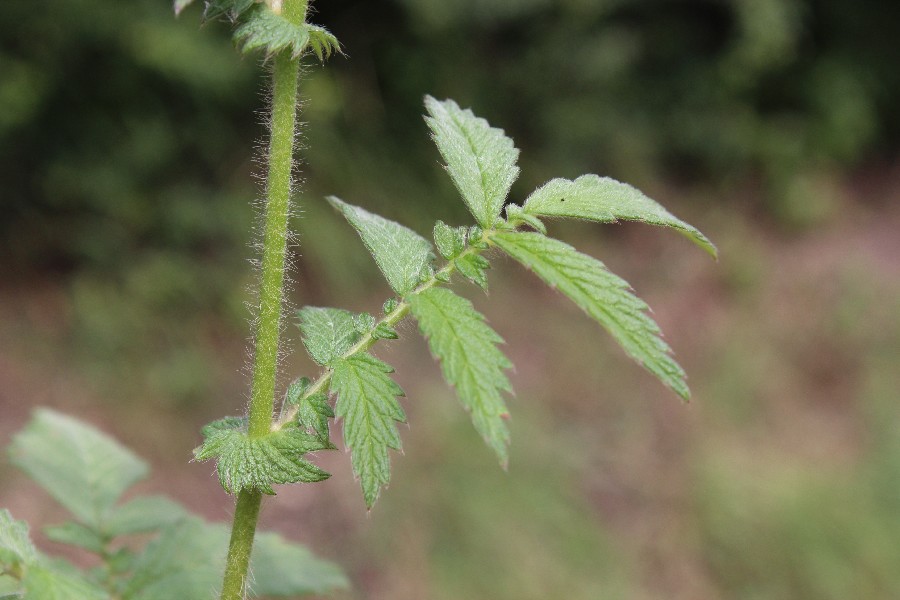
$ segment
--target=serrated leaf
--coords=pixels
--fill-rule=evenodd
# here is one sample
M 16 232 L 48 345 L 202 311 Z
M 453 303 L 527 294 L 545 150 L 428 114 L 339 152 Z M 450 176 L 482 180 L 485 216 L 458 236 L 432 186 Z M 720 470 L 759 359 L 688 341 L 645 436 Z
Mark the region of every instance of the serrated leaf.
M 280 536 L 272 533 L 263 533 L 256 536 L 252 556 L 252 567 L 253 581 L 250 587 L 252 592 L 258 596 L 294 596 L 311 594 L 325 595 L 335 590 L 349 588 L 349 583 L 339 567 L 333 563 L 318 558 L 304 546 L 289 542 Z
M 38 483 L 82 523 L 97 530 L 101 530 L 113 506 L 127 488 L 146 476 L 148 469 L 147 465 L 130 451 L 108 436 L 95 429 L 72 418 L 48 409 L 38 409 L 27 427 L 15 437 L 11 449 L 12 461 Z
M 505 465 L 508 458 L 509 433 L 505 420 L 509 415 L 500 391 L 511 392 L 511 386 L 503 371 L 513 366 L 497 346 L 504 341 L 485 321 L 484 316 L 474 309 L 470 302 L 445 288 L 431 288 L 408 298 L 412 313 L 419 323 L 420 330 L 428 341 L 431 352 L 440 362 L 443 375 L 449 384 L 455 387 L 459 399 L 469 412 L 476 429 Z
M 437 221 L 433 230 L 433 237 L 438 251 L 442 257 L 448 260 L 453 259 L 465 250 L 466 234 L 466 227 L 452 227 L 439 220 Z
M 298 310 L 303 342 L 311 357 L 320 365 L 329 365 L 335 360 L 339 358 L 359 340 L 360 334 L 357 328 L 354 314 L 348 311 L 334 308 L 308 307 Z
M 49 566 L 41 565 L 34 565 L 28 568 L 23 581 L 26 599 L 55 600 L 108 600 L 109 596 L 106 592 L 94 584 L 73 573 L 62 572 Z
M 632 186 L 613 179 L 590 174 L 582 176 L 573 181 L 565 179 L 553 179 L 534 191 L 524 203 L 523 210 L 525 214 L 553 217 L 567 217 L 606 223 L 612 223 L 622 220 L 637 221 L 653 225 L 671 227 L 683 234 L 714 257 L 718 255 L 716 248 L 699 230 L 675 217 L 660 205 Z
M 78 523 L 72 522 L 68 522 L 59 525 L 55 525 L 44 527 L 44 532 L 47 538 L 55 542 L 81 547 L 97 554 L 103 553 L 106 546 L 106 542 L 100 534 L 94 530 Z
M 283 51 L 290 51 L 292 58 L 298 58 L 308 49 L 312 50 L 321 61 L 335 52 L 341 52 L 338 39 L 325 28 L 307 23 L 295 23 L 270 9 L 265 5 L 261 3 L 238 12 L 232 7 L 224 11 L 217 9 L 217 13 L 227 12 L 233 15 L 237 12 L 242 22 L 235 31 L 233 37 L 240 47 L 242 52 L 247 53 L 261 49 L 268 57 Z M 234 1 L 234 5 L 241 7 L 246 0 Z
M 115 508 L 106 524 L 106 533 L 111 536 L 116 536 L 157 531 L 186 517 L 188 513 L 184 507 L 171 499 L 161 496 L 140 496 Z
M 372 332 L 372 337 L 375 339 L 398 339 L 399 335 L 395 328 L 383 322 L 378 324 Z
M 432 247 L 428 241 L 409 228 L 344 202 L 333 196 L 327 199 L 336 209 L 340 210 L 349 223 L 356 229 L 364 243 L 391 287 L 401 297 L 413 290 L 425 275 L 433 258 Z
M 480 287 L 487 292 L 487 277 L 485 270 L 490 268 L 490 264 L 484 257 L 477 254 L 467 254 L 456 259 L 454 263 L 458 271 L 465 277 Z
M 38 557 L 37 552 L 30 538 L 28 525 L 25 521 L 15 520 L 7 509 L 0 509 L 0 564 L 21 563 L 27 565 L 36 561 Z
M 327 441 L 293 427 L 289 426 L 260 437 L 251 438 L 241 429 L 219 429 L 212 431 L 201 446 L 195 450 L 195 458 L 202 461 L 215 459 L 220 483 L 227 493 L 236 494 L 245 488 L 273 495 L 272 484 L 322 481 L 330 475 L 300 457 L 306 453 L 331 447 Z
M 502 129 L 492 128 L 486 120 L 476 117 L 470 109 L 463 110 L 452 100 L 439 101 L 430 96 L 426 96 L 425 105 L 429 115 L 425 119 L 432 132 L 432 136 L 446 164 L 446 168 L 469 210 L 479 225 L 487 229 L 493 227 L 498 218 L 511 186 L 518 176 L 520 170 L 516 165 L 519 153 L 511 139 L 505 135 Z
M 659 326 L 647 315 L 648 306 L 632 293 L 628 283 L 609 271 L 602 262 L 579 252 L 563 242 L 532 232 L 502 232 L 492 236 L 493 242 L 513 258 L 532 270 L 550 286 L 562 292 L 611 333 L 626 352 L 685 400 L 690 396 L 684 372 L 671 356 L 671 349 L 662 338 Z
M 317 393 L 300 400 L 297 404 L 298 408 L 297 417 L 300 425 L 308 429 L 312 429 L 320 440 L 329 440 L 329 426 L 328 419 L 335 416 L 334 412 L 329 404 L 327 395 L 323 393 Z
M 366 504 L 370 509 L 379 495 L 381 487 L 388 484 L 390 477 L 389 449 L 401 449 L 401 441 L 394 422 L 405 422 L 405 413 L 397 400 L 398 396 L 404 395 L 402 390 L 387 374 L 393 372 L 392 368 L 369 354 L 358 354 L 336 363 L 331 383 L 331 392 L 338 394 L 334 413 L 343 420 L 343 434 L 345 445 L 351 452 L 353 471 L 360 480 Z
M 255 4 L 255 0 L 207 0 L 204 11 L 203 20 L 207 21 L 224 17 L 235 22 L 238 18 Z M 192 2 L 195 0 L 188 0 Z

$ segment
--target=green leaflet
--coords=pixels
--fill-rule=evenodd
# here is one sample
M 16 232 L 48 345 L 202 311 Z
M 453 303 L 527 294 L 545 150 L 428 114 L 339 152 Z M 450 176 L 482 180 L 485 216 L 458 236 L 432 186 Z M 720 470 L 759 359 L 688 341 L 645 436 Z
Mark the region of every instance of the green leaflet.
M 316 436 L 320 439 L 327 442 L 329 439 L 329 428 L 328 419 L 335 416 L 334 412 L 329 404 L 327 395 L 323 393 L 317 393 L 302 399 L 297 403 L 298 407 L 297 417 L 298 421 L 301 426 L 314 431 Z
M 617 340 L 626 352 L 685 400 L 689 399 L 690 392 L 686 384 L 684 372 L 671 356 L 671 349 L 662 338 L 659 327 L 647 314 L 647 305 L 630 291 L 628 283 L 612 273 L 598 260 L 578 252 L 568 244 L 536 233 L 526 232 L 498 232 L 492 236 L 492 241 L 509 255 L 533 271 L 551 287 L 557 288 L 609 331 Z
M 457 258 L 454 263 L 459 273 L 486 291 L 488 286 L 487 281 L 486 269 L 490 268 L 490 262 L 482 256 L 477 254 L 471 253 Z
M 75 522 L 68 522 L 58 525 L 48 526 L 44 528 L 44 532 L 48 539 L 56 542 L 80 547 L 97 554 L 102 554 L 106 548 L 107 542 L 99 533 L 85 526 Z
M 29 535 L 29 525 L 24 521 L 15 520 L 7 509 L 0 509 L 0 565 L 5 564 L 21 563 L 27 565 L 37 560 L 38 555 Z
M 128 487 L 146 476 L 148 469 L 143 461 L 110 437 L 72 418 L 48 409 L 38 409 L 27 428 L 15 436 L 11 449 L 12 461 L 38 483 L 82 523 L 98 531 L 102 531 L 114 505 Z
M 29 566 L 24 579 L 24 598 L 28 599 L 53 600 L 109 600 L 109 595 L 94 584 L 84 579 L 76 572 L 65 572 L 44 564 Z
M 327 441 L 302 431 L 294 426 L 288 426 L 260 437 L 250 438 L 240 423 L 234 427 L 227 426 L 227 418 L 204 427 L 205 441 L 195 452 L 195 458 L 202 461 L 216 459 L 220 483 L 227 493 L 236 494 L 243 489 L 251 489 L 273 495 L 272 484 L 321 481 L 329 477 L 327 473 L 302 458 L 305 453 L 333 447 Z
M 345 445 L 352 453 L 352 464 L 354 472 L 359 478 L 367 507 L 371 508 L 379 495 L 381 487 L 388 484 L 390 476 L 389 448 L 397 450 L 401 449 L 401 441 L 394 422 L 405 422 L 405 414 L 396 397 L 405 395 L 401 389 L 387 374 L 394 371 L 390 366 L 368 354 L 358 354 L 335 363 L 330 390 L 338 395 L 334 413 L 343 420 L 343 433 Z
M 470 302 L 445 288 L 431 288 L 411 296 L 408 300 L 413 315 L 418 320 L 421 332 L 427 338 L 432 354 L 440 361 L 443 374 L 448 383 L 455 387 L 459 399 L 470 413 L 476 429 L 494 450 L 505 466 L 508 458 L 509 431 L 504 420 L 509 415 L 500 391 L 511 392 L 511 386 L 503 371 L 513 366 L 496 345 L 504 340 L 485 323 L 483 315 L 476 311 Z
M 433 230 L 433 237 L 438 251 L 442 257 L 448 260 L 455 258 L 465 250 L 467 231 L 467 227 L 451 227 L 438 219 Z
M 228 530 L 224 525 L 207 523 L 197 518 L 187 518 L 163 531 L 136 560 L 133 573 L 127 582 L 122 596 L 122 600 L 159 600 L 212 598 L 212 591 L 220 586 L 229 536 Z M 250 586 L 254 596 L 294 596 L 313 593 L 323 595 L 334 590 L 348 587 L 348 582 L 336 565 L 317 558 L 305 547 L 288 542 L 278 535 L 271 533 L 258 533 L 255 540 L 250 571 L 254 578 Z
M 344 202 L 333 196 L 327 199 L 336 209 L 340 210 L 347 220 L 357 231 L 391 287 L 398 295 L 403 296 L 412 291 L 421 280 L 430 274 L 430 265 L 433 258 L 432 247 L 428 241 L 409 228 Z
M 354 314 L 348 311 L 334 308 L 321 308 L 308 306 L 298 311 L 303 342 L 313 360 L 320 365 L 329 365 L 335 360 L 339 358 L 357 342 L 360 336 L 356 326 Z
M 239 45 L 242 52 L 247 53 L 257 50 L 263 50 L 268 57 L 285 50 L 290 51 L 292 58 L 300 57 L 308 47 L 312 50 L 320 60 L 329 57 L 334 52 L 340 52 L 340 45 L 336 37 L 322 27 L 305 23 L 296 24 L 287 18 L 274 12 L 262 3 L 257 4 L 248 9 L 243 8 L 246 2 L 236 0 L 232 2 L 218 2 L 229 12 L 241 10 L 240 17 L 241 23 L 234 32 L 234 39 Z M 216 7 L 216 12 L 222 13 L 221 8 Z
M 511 139 L 500 129 L 491 127 L 486 120 L 476 117 L 470 109 L 462 110 L 452 99 L 441 102 L 427 95 L 424 103 L 429 114 L 425 119 L 432 132 L 432 136 L 446 164 L 447 171 L 470 211 L 480 226 L 487 229 L 495 225 L 512 184 L 518 176 L 520 170 L 516 165 L 519 153 Z
M 168 498 L 161 496 L 139 496 L 115 508 L 106 526 L 106 531 L 108 535 L 116 536 L 157 531 L 183 518 L 188 514 L 184 507 Z
M 577 218 L 606 223 L 613 223 L 619 220 L 630 220 L 674 228 L 689 238 L 715 258 L 717 254 L 716 247 L 699 230 L 675 217 L 657 203 L 632 186 L 609 178 L 590 174 L 581 176 L 573 181 L 559 178 L 551 180 L 533 192 L 524 203 L 522 210 L 524 215 Z

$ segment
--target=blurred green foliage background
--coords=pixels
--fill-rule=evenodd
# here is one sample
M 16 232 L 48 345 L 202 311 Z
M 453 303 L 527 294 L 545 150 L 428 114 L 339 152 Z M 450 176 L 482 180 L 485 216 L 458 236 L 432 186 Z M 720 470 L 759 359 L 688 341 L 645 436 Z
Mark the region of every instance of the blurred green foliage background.
M 404 455 L 395 456 L 394 483 L 368 518 L 343 455 L 321 457 L 335 476 L 323 485 L 285 490 L 265 510 L 266 525 L 308 542 L 347 567 L 357 587 L 351 598 L 828 599 L 900 597 L 900 393 L 900 169 L 900 72 L 897 68 L 900 9 L 895 2 L 823 0 L 393 0 L 378 2 L 319 0 L 314 19 L 336 33 L 348 53 L 322 68 L 310 62 L 304 83 L 304 145 L 293 302 L 375 311 L 388 292 L 352 233 L 320 200 L 331 193 L 427 232 L 436 217 L 455 224 L 467 219 L 421 121 L 423 94 L 453 98 L 508 131 L 522 150 L 522 176 L 512 190 L 515 201 L 551 177 L 597 172 L 636 184 L 719 242 L 723 259 L 714 265 L 675 235 L 645 227 L 558 226 L 575 245 L 603 259 L 646 297 L 690 377 L 697 401 L 686 408 L 628 361 L 576 311 L 511 265 L 498 260 L 489 298 L 468 293 L 506 339 L 514 362 L 513 447 L 509 474 L 495 466 L 414 336 L 386 351 L 408 396 Z M 106 427 L 158 466 L 148 488 L 167 492 L 212 518 L 227 519 L 230 504 L 203 466 L 185 464 L 202 423 L 243 406 L 254 234 L 258 168 L 252 148 L 264 141 L 265 68 L 233 51 L 225 25 L 200 26 L 196 7 L 175 20 L 166 2 L 97 0 L 2 1 L 0 17 L 0 443 L 24 423 L 33 404 L 52 405 Z M 35 523 L 53 519 L 54 506 L 33 500 L 34 487 L 1 463 L 0 504 Z M 311 374 L 291 325 L 285 373 Z

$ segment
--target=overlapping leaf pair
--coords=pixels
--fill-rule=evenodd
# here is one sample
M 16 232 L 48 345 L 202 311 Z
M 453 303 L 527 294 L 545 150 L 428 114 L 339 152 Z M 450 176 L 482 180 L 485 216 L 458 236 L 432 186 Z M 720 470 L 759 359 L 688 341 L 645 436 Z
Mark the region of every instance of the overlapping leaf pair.
M 440 102 L 428 96 L 426 120 L 450 176 L 476 223 L 472 226 L 452 227 L 438 220 L 433 231 L 434 244 L 407 227 L 332 197 L 328 201 L 343 215 L 359 235 L 396 296 L 386 302 L 380 319 L 333 308 L 306 307 L 299 312 L 301 333 L 308 353 L 325 370 L 314 383 L 303 379 L 291 388 L 279 425 L 327 442 L 329 417 L 343 419 L 343 443 L 352 453 L 353 471 L 360 480 L 366 504 L 371 507 L 390 478 L 389 450 L 402 447 L 395 423 L 406 420 L 398 398 L 404 393 L 388 375 L 394 370 L 369 352 L 378 339 L 397 339 L 395 325 L 411 313 L 464 408 L 469 412 L 475 427 L 505 465 L 509 440 L 504 394 L 512 390 L 504 371 L 512 366 L 499 347 L 502 340 L 470 302 L 446 287 L 456 272 L 486 290 L 489 262 L 483 253 L 497 248 L 533 271 L 550 286 L 561 291 L 614 336 L 626 352 L 685 400 L 689 397 L 683 370 L 675 361 L 656 324 L 647 313 L 647 305 L 633 294 L 627 283 L 606 269 L 603 263 L 548 235 L 542 218 L 566 217 L 606 223 L 628 220 L 675 228 L 714 256 L 716 249 L 697 229 L 680 220 L 633 187 L 608 178 L 588 174 L 575 180 L 554 179 L 534 191 L 522 205 L 506 204 L 510 188 L 518 175 L 518 151 L 505 133 L 449 100 Z M 337 397 L 333 414 L 327 401 L 330 396 Z M 436 266 L 434 248 L 445 263 Z

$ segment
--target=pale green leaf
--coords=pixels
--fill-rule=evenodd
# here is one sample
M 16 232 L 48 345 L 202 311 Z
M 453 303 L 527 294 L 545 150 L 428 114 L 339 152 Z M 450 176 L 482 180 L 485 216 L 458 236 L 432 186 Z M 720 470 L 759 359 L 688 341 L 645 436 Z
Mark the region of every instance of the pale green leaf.
M 53 525 L 44 527 L 44 532 L 48 539 L 56 542 L 75 546 L 83 548 L 97 554 L 103 553 L 106 548 L 106 540 L 97 531 L 75 522 L 69 522 L 58 525 Z
M 27 565 L 36 561 L 38 557 L 37 552 L 30 538 L 28 525 L 25 521 L 15 520 L 7 509 L 0 509 L 0 564 L 21 563 Z
M 690 396 L 684 372 L 671 356 L 671 349 L 662 338 L 659 327 L 647 314 L 648 306 L 632 293 L 627 282 L 610 272 L 600 261 L 579 252 L 563 242 L 532 232 L 501 232 L 492 236 L 493 242 L 513 258 L 532 270 L 550 286 L 558 289 L 610 332 L 629 355 L 641 364 L 685 400 Z
M 223 426 L 211 427 L 222 420 L 204 428 L 205 439 L 203 444 L 195 450 L 195 458 L 202 461 L 215 459 L 220 482 L 226 492 L 235 494 L 244 489 L 256 490 L 268 494 L 275 494 L 271 484 L 321 481 L 329 477 L 327 473 L 302 458 L 307 453 L 332 447 L 327 441 L 290 425 L 263 436 L 251 438 L 242 427 L 230 428 Z
M 161 496 L 140 496 L 115 508 L 106 524 L 106 534 L 115 536 L 156 531 L 177 521 L 184 518 L 188 513 L 184 507 L 168 498 Z
M 318 558 L 304 546 L 289 542 L 279 535 L 271 533 L 263 533 L 256 536 L 252 556 L 252 572 L 253 580 L 250 587 L 253 594 L 260 596 L 287 596 L 291 597 L 310 594 L 325 595 L 335 590 L 349 588 L 349 583 L 339 567 L 333 563 Z
M 491 127 L 486 120 L 477 117 L 468 109 L 463 110 L 452 100 L 439 101 L 430 96 L 426 96 L 425 105 L 429 115 L 425 119 L 432 132 L 433 138 L 446 164 L 447 170 L 456 187 L 477 223 L 486 229 L 494 226 L 498 218 L 511 186 L 518 176 L 520 170 L 516 165 L 519 153 L 511 139 L 500 129 Z
M 390 477 L 389 449 L 401 449 L 401 441 L 394 422 L 405 421 L 405 415 L 396 397 L 403 395 L 403 390 L 387 375 L 393 371 L 389 366 L 368 354 L 359 354 L 335 363 L 330 390 L 338 395 L 334 413 L 343 420 L 343 434 L 345 445 L 351 452 L 353 471 L 360 480 L 366 504 L 370 508 L 378 497 L 381 487 L 388 484 Z
M 329 404 L 327 395 L 323 393 L 317 393 L 297 401 L 298 410 L 297 415 L 298 421 L 301 426 L 312 430 L 319 439 L 327 441 L 329 438 L 329 426 L 328 419 L 335 416 L 334 412 Z
M 396 293 L 402 296 L 413 290 L 422 279 L 428 276 L 428 272 L 433 256 L 431 244 L 425 239 L 409 228 L 344 202 L 333 196 L 327 199 L 336 209 L 340 210 L 351 225 L 355 228 L 391 287 Z
M 226 527 L 218 524 L 212 525 L 195 518 L 188 518 L 164 529 L 160 536 L 149 543 L 143 552 L 138 555 L 133 565 L 133 570 L 125 585 L 121 600 L 161 600 L 186 599 L 211 600 L 215 597 L 215 590 L 220 587 L 229 535 Z
M 23 583 L 25 594 L 23 598 L 41 600 L 108 600 L 109 596 L 105 591 L 74 573 L 60 571 L 50 566 L 42 565 L 33 565 L 27 569 Z
M 126 489 L 147 475 L 147 465 L 130 451 L 108 436 L 91 427 L 72 418 L 48 409 L 38 409 L 27 427 L 15 437 L 11 449 L 12 461 L 36 481 L 85 525 L 101 531 L 112 508 Z
M 427 338 L 432 354 L 439 359 L 444 377 L 455 388 L 460 401 L 470 413 L 476 429 L 495 451 L 505 466 L 508 456 L 509 433 L 505 420 L 509 415 L 500 391 L 511 392 L 511 386 L 503 371 L 511 367 L 511 363 L 497 346 L 504 341 L 485 321 L 484 316 L 477 312 L 469 301 L 444 288 L 431 288 L 408 298 L 412 313 L 418 321 L 422 334 Z
M 452 259 L 462 253 L 465 248 L 467 227 L 452 227 L 439 220 L 437 221 L 433 230 L 433 237 L 437 248 L 442 257 L 448 260 Z
M 486 291 L 487 291 L 487 277 L 485 270 L 490 268 L 490 263 L 482 256 L 478 254 L 470 253 L 457 258 L 454 263 L 459 273 Z
M 358 341 L 360 334 L 356 327 L 355 315 L 349 311 L 333 308 L 310 307 L 308 306 L 298 311 L 303 342 L 311 357 L 320 365 L 329 365 L 335 360 L 339 358 Z
M 524 215 L 577 218 L 606 223 L 612 223 L 622 220 L 637 221 L 653 225 L 671 227 L 685 235 L 714 257 L 718 254 L 715 246 L 697 229 L 674 216 L 656 202 L 632 186 L 613 179 L 590 174 L 582 176 L 574 180 L 553 179 L 534 191 L 523 204 Z

